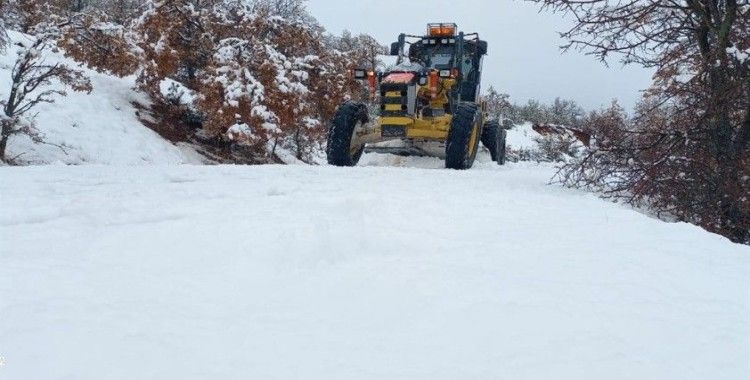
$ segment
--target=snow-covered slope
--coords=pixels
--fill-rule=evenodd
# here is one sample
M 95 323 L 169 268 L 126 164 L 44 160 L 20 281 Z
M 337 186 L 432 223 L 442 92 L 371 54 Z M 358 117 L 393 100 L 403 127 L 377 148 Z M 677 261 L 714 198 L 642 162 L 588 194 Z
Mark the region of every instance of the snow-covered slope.
M 520 163 L 500 168 L 488 162 L 464 172 L 409 167 L 441 168 L 440 160 L 384 160 L 368 155 L 364 164 L 372 166 L 386 161 L 408 167 L 360 167 L 349 169 L 297 166 L 230 167 L 152 166 L 130 167 L 33 167 L 0 170 L 0 355 L 5 358 L 1 379 L 711 379 L 750 379 L 750 249 L 686 224 L 668 224 L 586 194 L 547 185 L 551 168 Z
M 34 111 L 39 113 L 35 123 L 47 142 L 64 147 L 60 149 L 54 145 L 34 144 L 26 136 L 18 136 L 11 139 L 6 156 L 13 157 L 20 155 L 20 161 L 36 164 L 43 163 L 92 164 L 163 164 L 200 163 L 200 158 L 188 147 L 178 147 L 165 140 L 139 122 L 133 102 L 148 104 L 148 100 L 141 94 L 134 91 L 134 77 L 118 78 L 82 68 L 92 82 L 94 89 L 91 94 L 68 91 L 68 97 L 58 97 L 56 103 L 39 105 Z M 10 90 L 11 72 L 19 48 L 13 44 L 4 54 L 0 52 L 0 99 L 6 99 Z M 61 61 L 73 66 L 77 65 L 59 54 L 49 52 L 48 63 Z M 29 37 L 19 33 L 9 32 L 13 42 L 27 42 Z

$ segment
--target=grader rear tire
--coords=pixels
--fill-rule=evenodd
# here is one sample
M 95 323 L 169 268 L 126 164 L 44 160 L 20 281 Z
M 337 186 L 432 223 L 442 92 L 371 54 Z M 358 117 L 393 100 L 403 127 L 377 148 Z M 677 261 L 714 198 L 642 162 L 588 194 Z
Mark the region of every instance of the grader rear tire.
M 494 121 L 490 121 L 485 124 L 482 134 L 482 143 L 490 152 L 492 161 L 496 161 L 500 166 L 505 164 L 506 140 L 507 132 L 502 128 L 498 122 Z

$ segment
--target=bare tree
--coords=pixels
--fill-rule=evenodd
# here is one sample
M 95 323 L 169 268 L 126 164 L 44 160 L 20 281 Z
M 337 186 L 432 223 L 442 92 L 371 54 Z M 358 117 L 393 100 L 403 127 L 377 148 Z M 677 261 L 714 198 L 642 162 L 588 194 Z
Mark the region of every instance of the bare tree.
M 517 122 L 514 113 L 513 106 L 510 102 L 510 95 L 505 93 L 500 93 L 492 86 L 490 86 L 485 96 L 485 99 L 487 103 L 487 109 L 491 119 L 500 121 L 507 120 L 511 123 Z
M 1 19 L 0 21 L 0 53 L 4 53 L 5 49 L 9 43 L 9 37 L 6 31 L 6 29 L 3 21 Z
M 6 26 L 5 17 L 0 16 L 0 53 L 4 52 L 5 47 L 9 44 L 9 38 L 6 30 Z M 9 8 L 7 0 L 0 0 L 0 14 L 5 15 Z
M 147 0 L 92 0 L 89 2 L 90 7 L 105 13 L 111 21 L 119 25 L 126 26 L 144 10 L 147 2 Z
M 12 135 L 25 134 L 38 143 L 44 142 L 43 137 L 33 126 L 33 115 L 29 114 L 39 103 L 53 103 L 56 96 L 66 96 L 64 88 L 68 87 L 76 91 L 90 92 L 92 88 L 90 82 L 81 71 L 72 69 L 60 63 L 48 63 L 45 59 L 45 54 L 51 46 L 51 37 L 45 36 L 39 36 L 26 44 L 19 53 L 11 74 L 11 87 L 7 98 L 0 101 L 3 111 L 0 117 L 0 122 L 2 129 L 0 136 L 0 160 L 7 161 L 6 154 L 7 143 Z
M 310 17 L 307 11 L 305 4 L 306 0 L 251 0 L 252 6 L 254 10 L 285 18 L 290 22 L 300 22 L 309 21 Z
M 750 5 L 747 0 L 650 0 L 617 2 L 600 0 L 530 0 L 542 4 L 543 8 L 572 15 L 576 21 L 575 26 L 561 35 L 569 41 L 564 49 L 580 49 L 606 62 L 614 56 L 626 64 L 636 64 L 655 69 L 655 79 L 632 119 L 628 119 L 615 109 L 601 112 L 589 118 L 589 127 L 594 130 L 596 143 L 588 156 L 563 170 L 565 183 L 606 188 L 609 195 L 632 203 L 648 205 L 658 212 L 663 212 L 723 234 L 738 242 L 750 242 L 750 152 L 750 63 L 747 58 L 750 48 Z

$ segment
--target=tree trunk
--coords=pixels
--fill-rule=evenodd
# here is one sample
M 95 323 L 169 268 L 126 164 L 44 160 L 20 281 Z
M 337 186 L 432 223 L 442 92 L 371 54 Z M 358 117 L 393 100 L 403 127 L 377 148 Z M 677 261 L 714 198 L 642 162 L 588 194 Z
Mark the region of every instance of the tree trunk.
M 713 114 L 707 120 L 715 163 L 714 182 L 717 186 L 715 194 L 720 216 L 717 227 L 733 241 L 744 242 L 747 233 L 742 226 L 743 213 L 740 208 L 738 191 L 741 187 L 738 176 L 741 171 L 739 166 L 740 152 L 734 138 L 736 129 L 730 116 L 733 108 L 732 99 L 727 98 L 726 90 L 732 86 L 726 62 L 726 50 L 729 45 L 729 35 L 736 17 L 736 1 L 728 0 L 726 9 L 722 10 L 710 3 L 704 10 L 701 27 L 697 31 L 697 38 L 708 75 L 710 94 L 709 112 Z
M 298 126 L 295 131 L 294 137 L 296 148 L 295 146 L 296 154 L 295 155 L 298 160 L 303 160 L 302 153 L 301 131 L 301 127 Z
M 6 162 L 5 154 L 8 140 L 12 132 L 12 127 L 9 121 L 2 121 L 2 130 L 0 134 L 0 161 Z

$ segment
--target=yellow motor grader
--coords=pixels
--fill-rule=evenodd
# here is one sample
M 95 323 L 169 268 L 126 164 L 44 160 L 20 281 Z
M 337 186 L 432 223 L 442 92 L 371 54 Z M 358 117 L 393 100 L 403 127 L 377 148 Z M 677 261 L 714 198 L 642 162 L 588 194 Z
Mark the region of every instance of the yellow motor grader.
M 444 159 L 447 168 L 460 170 L 472 168 L 481 141 L 490 152 L 493 160 L 501 165 L 505 163 L 505 145 L 506 131 L 495 121 L 487 120 L 485 103 L 479 98 L 483 58 L 487 53 L 487 44 L 476 33 L 466 34 L 457 31 L 456 24 L 428 24 L 428 33 L 423 36 L 401 34 L 396 42 L 391 45 L 391 55 L 398 57 L 396 65 L 387 72 L 377 73 L 365 70 L 354 70 L 354 78 L 368 82 L 379 106 L 378 117 L 373 117 L 366 104 L 350 101 L 339 106 L 328 133 L 327 158 L 329 164 L 337 166 L 355 166 L 364 152 L 390 153 L 407 156 L 411 155 L 440 157 Z

